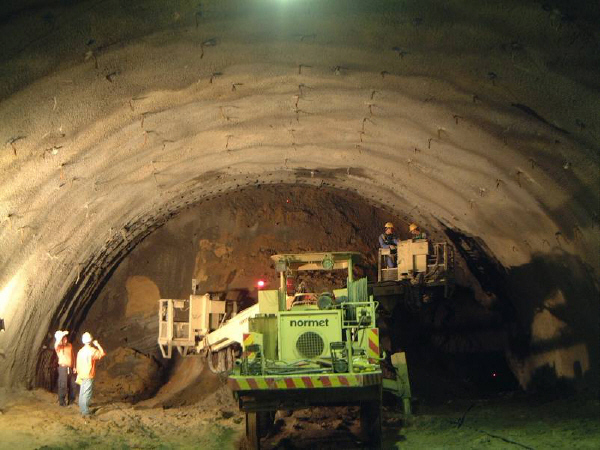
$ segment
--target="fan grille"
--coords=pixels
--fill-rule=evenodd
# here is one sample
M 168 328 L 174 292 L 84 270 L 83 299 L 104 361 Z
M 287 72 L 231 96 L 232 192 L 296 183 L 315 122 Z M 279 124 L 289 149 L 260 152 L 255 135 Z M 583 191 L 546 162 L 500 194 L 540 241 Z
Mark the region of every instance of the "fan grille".
M 300 335 L 296 343 L 296 348 L 301 355 L 306 358 L 313 358 L 321 355 L 323 352 L 325 346 L 322 337 L 318 334 L 312 331 L 308 331 Z

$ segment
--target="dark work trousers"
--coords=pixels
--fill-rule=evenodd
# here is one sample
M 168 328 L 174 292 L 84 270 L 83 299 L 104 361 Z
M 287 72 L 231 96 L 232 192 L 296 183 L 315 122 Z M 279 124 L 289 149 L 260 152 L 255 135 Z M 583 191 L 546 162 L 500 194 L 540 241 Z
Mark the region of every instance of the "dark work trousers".
M 75 377 L 71 368 L 62 366 L 58 366 L 58 396 L 59 404 L 63 406 L 67 405 L 66 400 L 68 397 L 68 404 L 72 404 L 76 396 L 76 388 Z

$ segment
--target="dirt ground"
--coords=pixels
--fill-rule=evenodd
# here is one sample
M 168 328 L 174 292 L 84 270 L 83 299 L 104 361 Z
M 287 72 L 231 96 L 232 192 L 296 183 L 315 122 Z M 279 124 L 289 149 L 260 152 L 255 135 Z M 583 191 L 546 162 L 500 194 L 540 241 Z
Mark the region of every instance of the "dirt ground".
M 226 450 L 243 448 L 244 419 L 226 386 L 222 384 L 198 403 L 178 407 L 150 406 L 151 400 L 135 405 L 97 400 L 93 406 L 96 415 L 91 419 L 81 419 L 76 404 L 62 409 L 58 406 L 55 394 L 39 390 L 3 394 L 0 418 L 0 449 L 50 449 L 55 448 L 142 449 L 177 449 L 194 448 Z M 493 399 L 451 401 L 441 405 L 427 405 L 416 403 L 414 416 L 406 420 L 393 406 L 385 406 L 383 418 L 384 448 L 437 449 L 525 448 L 530 449 L 566 448 L 594 449 L 600 447 L 600 401 L 567 399 L 547 401 L 536 400 L 522 394 L 500 396 Z M 278 412 L 274 429 L 262 442 L 264 449 L 352 449 L 367 448 L 358 441 L 358 412 L 356 408 L 315 408 L 293 412 Z
M 243 427 L 242 417 L 234 412 L 230 404 L 224 409 L 214 407 L 222 397 L 230 394 L 221 390 L 213 394 L 213 402 L 211 407 L 200 405 L 170 409 L 157 408 L 149 409 L 138 409 L 129 404 L 94 402 L 95 416 L 91 419 L 82 418 L 76 405 L 59 407 L 54 394 L 39 390 L 11 395 L 0 417 L 0 448 L 40 449 L 61 448 L 194 448 L 216 449 L 232 448 Z

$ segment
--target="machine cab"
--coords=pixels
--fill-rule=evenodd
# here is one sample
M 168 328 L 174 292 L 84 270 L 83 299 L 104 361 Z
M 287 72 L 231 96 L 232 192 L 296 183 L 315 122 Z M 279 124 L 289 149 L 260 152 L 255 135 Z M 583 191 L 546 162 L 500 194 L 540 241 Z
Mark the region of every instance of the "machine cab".
M 303 271 L 331 271 L 342 270 L 347 271 L 348 282 L 353 282 L 353 264 L 361 255 L 357 252 L 316 252 L 303 254 L 280 254 L 271 256 L 276 270 L 280 276 L 280 286 L 279 290 L 280 302 L 280 311 L 318 309 L 322 307 L 321 303 L 335 301 L 336 297 L 345 298 L 344 289 L 322 292 L 308 292 L 302 283 L 296 283 L 298 272 Z

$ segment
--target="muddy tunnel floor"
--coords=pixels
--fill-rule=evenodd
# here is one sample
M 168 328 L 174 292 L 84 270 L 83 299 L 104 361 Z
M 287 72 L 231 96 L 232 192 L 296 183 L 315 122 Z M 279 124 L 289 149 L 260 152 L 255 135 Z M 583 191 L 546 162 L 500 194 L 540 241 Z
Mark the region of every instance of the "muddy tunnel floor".
M 226 386 L 221 386 L 202 400 L 190 405 L 169 407 L 142 402 L 136 405 L 99 399 L 93 403 L 94 419 L 81 419 L 76 405 L 59 407 L 54 394 L 40 390 L 5 395 L 0 418 L 0 449 L 63 449 L 96 448 L 100 449 L 159 448 L 163 449 L 196 448 L 222 450 L 244 448 L 244 419 Z M 484 399 L 458 399 L 434 406 L 420 401 L 412 417 L 406 419 L 390 404 L 383 409 L 383 448 L 436 449 L 524 448 L 531 449 L 566 448 L 595 449 L 600 441 L 598 422 L 600 407 L 598 400 L 542 399 L 519 393 L 507 393 Z M 261 441 L 264 449 L 367 449 L 358 439 L 358 411 L 354 408 L 314 408 L 290 413 L 283 411 L 278 413 L 273 430 Z

